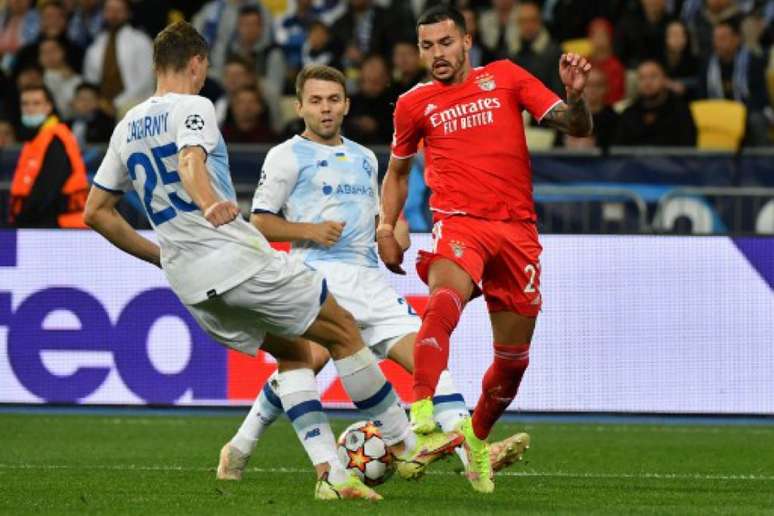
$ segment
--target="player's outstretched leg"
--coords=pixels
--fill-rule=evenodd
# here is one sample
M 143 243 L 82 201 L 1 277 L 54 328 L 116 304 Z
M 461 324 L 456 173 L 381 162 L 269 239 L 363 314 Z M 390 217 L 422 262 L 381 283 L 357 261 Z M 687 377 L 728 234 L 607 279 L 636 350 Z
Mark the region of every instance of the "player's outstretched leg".
M 419 437 L 412 431 L 405 413 L 400 406 L 392 386 L 385 378 L 372 352 L 365 347 L 353 317 L 338 305 L 332 296 L 324 303 L 318 318 L 304 336 L 321 344 L 328 349 L 343 385 L 355 405 L 369 417 L 380 429 L 384 442 L 396 457 L 399 474 L 405 478 L 417 478 L 423 474 L 426 467 L 435 460 L 451 453 L 462 441 L 461 435 L 454 432 L 446 434 L 439 432 Z
M 235 435 L 221 449 L 219 464 L 217 470 L 217 478 L 224 480 L 241 480 L 246 466 L 256 447 L 258 441 L 264 433 L 284 412 L 281 401 L 277 393 L 277 372 L 274 372 L 267 380 Z M 330 358 L 328 352 L 319 346 L 312 343 L 310 347 L 312 358 L 312 367 L 316 375 L 321 370 Z
M 435 260 L 430 266 L 428 278 L 431 293 L 422 320 L 422 324 L 416 338 L 414 349 L 414 379 L 413 390 L 415 402 L 411 405 L 411 419 L 413 428 L 418 434 L 432 431 L 435 427 L 432 398 L 435 392 L 442 371 L 447 369 L 450 337 L 458 322 L 465 304 L 472 294 L 473 284 L 469 275 L 459 266 L 450 260 L 443 258 Z
M 278 360 L 279 368 L 274 387 L 300 442 L 317 470 L 318 480 L 315 490 L 315 498 L 326 500 L 357 499 L 380 500 L 381 496 L 348 472 L 341 463 L 338 457 L 336 443 L 326 415 L 323 411 L 311 362 L 309 343 L 300 339 L 290 340 L 271 336 L 267 339 L 263 348 Z

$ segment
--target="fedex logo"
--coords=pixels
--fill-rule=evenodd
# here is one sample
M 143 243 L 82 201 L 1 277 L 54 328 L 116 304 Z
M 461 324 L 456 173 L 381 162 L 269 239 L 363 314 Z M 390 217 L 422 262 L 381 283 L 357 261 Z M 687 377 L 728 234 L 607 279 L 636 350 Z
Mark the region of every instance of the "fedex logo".
M 277 364 L 265 353 L 252 357 L 228 350 L 207 336 L 172 292 L 160 271 L 113 248 L 98 235 L 87 231 L 0 231 L 0 402 L 116 403 L 123 404 L 230 403 L 252 401 Z M 319 380 L 324 402 L 347 403 L 349 399 L 335 374 L 325 374 Z M 410 376 L 392 364 L 386 363 L 383 367 L 398 391 L 407 400 L 410 392 Z

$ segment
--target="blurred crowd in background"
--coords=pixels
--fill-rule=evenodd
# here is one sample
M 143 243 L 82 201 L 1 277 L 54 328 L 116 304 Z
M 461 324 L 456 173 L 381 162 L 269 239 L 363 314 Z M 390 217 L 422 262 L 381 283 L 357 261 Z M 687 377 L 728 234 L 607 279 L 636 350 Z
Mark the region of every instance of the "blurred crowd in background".
M 272 143 L 300 130 L 294 114 L 294 77 L 300 68 L 311 63 L 332 65 L 345 71 L 352 103 L 344 134 L 364 144 L 389 144 L 392 132 L 392 111 L 396 97 L 427 77 L 416 46 L 415 20 L 424 9 L 438 2 L 431 0 L 219 0 L 205 1 L 125 0 L 0 0 L 0 147 L 29 139 L 34 130 L 22 122 L 19 92 L 28 86 L 43 84 L 51 91 L 58 117 L 68 123 L 81 145 L 107 143 L 116 119 L 153 92 L 152 37 L 170 21 L 189 19 L 211 44 L 210 76 L 202 93 L 214 102 L 226 143 Z M 589 138 L 561 138 L 549 133 L 550 145 L 578 148 L 618 145 L 695 146 L 697 139 L 696 118 L 688 107 L 694 99 L 729 99 L 745 107 L 744 145 L 766 145 L 771 141 L 774 58 L 772 51 L 774 8 L 773 0 L 456 0 L 451 2 L 463 11 L 474 43 L 469 56 L 476 67 L 497 59 L 512 59 L 562 95 L 557 64 L 563 50 L 587 54 L 594 66 L 585 95 L 595 119 L 596 134 Z

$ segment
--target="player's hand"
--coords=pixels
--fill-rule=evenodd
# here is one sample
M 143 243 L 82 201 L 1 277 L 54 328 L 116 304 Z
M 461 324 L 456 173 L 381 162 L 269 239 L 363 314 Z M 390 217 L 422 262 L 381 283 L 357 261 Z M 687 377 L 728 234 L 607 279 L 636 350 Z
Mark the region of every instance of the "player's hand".
M 402 275 L 406 274 L 401 266 L 403 259 L 404 251 L 393 233 L 377 235 L 377 243 L 379 255 L 386 267 L 392 272 L 396 274 Z
M 239 215 L 240 211 L 238 207 L 233 201 L 223 200 L 210 205 L 204 212 L 204 216 L 206 220 L 216 227 L 229 223 L 236 219 Z
M 586 58 L 578 54 L 572 53 L 567 53 L 560 56 L 559 69 L 560 78 L 567 91 L 568 99 L 578 99 L 582 93 L 585 87 L 589 73 L 592 67 Z
M 307 239 L 325 247 L 330 247 L 336 244 L 341 237 L 346 222 L 324 221 L 324 222 L 310 225 L 310 231 Z

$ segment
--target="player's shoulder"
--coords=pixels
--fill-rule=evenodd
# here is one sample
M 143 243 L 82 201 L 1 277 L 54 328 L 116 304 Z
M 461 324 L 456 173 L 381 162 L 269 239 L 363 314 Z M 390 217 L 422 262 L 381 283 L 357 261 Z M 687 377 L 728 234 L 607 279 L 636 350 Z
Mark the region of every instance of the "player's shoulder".
M 182 114 L 184 113 L 197 114 L 197 111 L 210 111 L 214 113 L 214 105 L 211 100 L 203 96 L 198 95 L 175 93 L 170 93 L 165 96 L 165 100 L 170 103 L 174 112 Z
M 507 78 L 517 78 L 523 75 L 528 75 L 528 71 L 523 68 L 509 59 L 502 59 L 500 60 L 494 61 L 486 65 L 478 68 L 484 72 L 488 72 L 502 79 L 503 75 Z
M 303 139 L 296 136 L 291 137 L 269 148 L 267 152 L 266 159 L 285 159 L 293 154 L 294 147 L 298 145 L 303 145 Z
M 371 149 L 366 146 L 356 142 L 353 140 L 342 137 L 342 139 L 347 147 L 352 150 L 374 161 L 376 161 L 376 155 Z
M 437 85 L 432 81 L 422 82 L 418 83 L 407 91 L 400 95 L 397 100 L 397 104 L 405 106 L 410 106 L 420 102 L 427 96 L 435 93 L 437 89 Z

